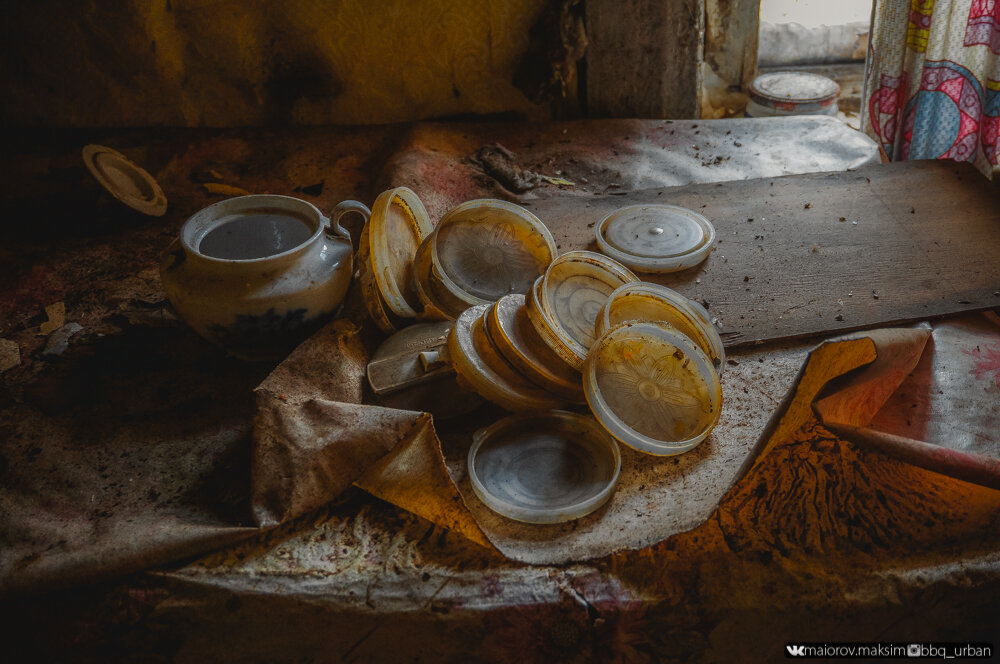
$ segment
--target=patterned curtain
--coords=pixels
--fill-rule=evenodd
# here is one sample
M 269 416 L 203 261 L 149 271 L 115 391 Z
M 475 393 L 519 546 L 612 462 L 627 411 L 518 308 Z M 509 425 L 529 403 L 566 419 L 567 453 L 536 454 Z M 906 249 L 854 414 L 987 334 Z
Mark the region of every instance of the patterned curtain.
M 1000 0 L 875 0 L 866 75 L 862 120 L 863 130 L 880 144 L 892 160 L 943 158 L 972 162 L 991 179 L 1000 169 Z

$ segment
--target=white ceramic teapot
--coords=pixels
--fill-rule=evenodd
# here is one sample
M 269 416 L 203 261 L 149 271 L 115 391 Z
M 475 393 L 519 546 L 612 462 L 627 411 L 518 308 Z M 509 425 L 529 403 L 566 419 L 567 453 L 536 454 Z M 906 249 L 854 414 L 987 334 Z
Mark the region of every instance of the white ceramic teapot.
M 349 200 L 336 205 L 330 221 L 314 205 L 296 198 L 277 195 L 249 195 L 224 200 L 198 211 L 183 224 L 178 238 L 168 247 L 160 266 L 161 282 L 175 310 L 198 334 L 236 356 L 246 359 L 267 359 L 281 357 L 335 314 L 346 293 L 353 273 L 351 235 L 338 223 L 347 212 L 358 212 L 367 221 L 371 213 L 363 203 Z

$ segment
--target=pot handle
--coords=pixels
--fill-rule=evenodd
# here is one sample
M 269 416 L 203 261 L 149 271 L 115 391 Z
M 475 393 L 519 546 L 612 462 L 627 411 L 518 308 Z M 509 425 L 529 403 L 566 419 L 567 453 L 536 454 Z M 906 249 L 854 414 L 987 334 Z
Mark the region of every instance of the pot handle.
M 340 223 L 340 219 L 345 215 L 352 212 L 356 212 L 363 217 L 366 225 L 372 213 L 369 208 L 361 202 L 354 200 L 345 200 L 338 204 L 331 213 L 330 218 L 330 223 L 326 232 L 345 238 L 349 241 L 352 241 L 350 234 Z

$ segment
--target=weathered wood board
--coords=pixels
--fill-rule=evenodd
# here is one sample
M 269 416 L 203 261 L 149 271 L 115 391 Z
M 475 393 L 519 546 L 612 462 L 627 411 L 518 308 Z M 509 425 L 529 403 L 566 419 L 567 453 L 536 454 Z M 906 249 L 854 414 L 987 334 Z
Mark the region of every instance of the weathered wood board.
M 663 203 L 678 205 L 703 213 L 717 228 L 717 241 L 709 259 L 697 267 L 670 275 L 640 274 L 641 278 L 668 286 L 689 297 L 707 303 L 710 314 L 720 320 L 725 345 L 729 346 L 899 323 L 1000 306 L 1000 191 L 968 164 L 945 161 L 909 161 L 875 165 L 852 171 L 803 175 L 637 191 L 615 196 L 557 198 L 532 202 L 529 207 L 548 225 L 562 252 L 574 249 L 597 250 L 593 226 L 611 211 L 630 204 Z

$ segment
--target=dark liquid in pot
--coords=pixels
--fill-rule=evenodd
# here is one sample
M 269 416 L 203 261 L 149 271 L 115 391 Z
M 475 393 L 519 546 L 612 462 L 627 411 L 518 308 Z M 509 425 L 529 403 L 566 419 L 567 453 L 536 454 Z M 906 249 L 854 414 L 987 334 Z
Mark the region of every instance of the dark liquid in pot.
M 286 213 L 262 212 L 234 215 L 228 220 L 222 219 L 220 224 L 205 235 L 198 247 L 201 254 L 214 258 L 232 260 L 244 260 L 264 258 L 287 251 L 304 243 L 313 233 L 312 228 L 302 220 Z

